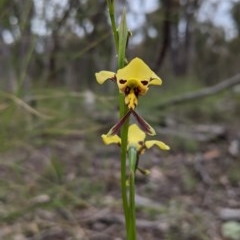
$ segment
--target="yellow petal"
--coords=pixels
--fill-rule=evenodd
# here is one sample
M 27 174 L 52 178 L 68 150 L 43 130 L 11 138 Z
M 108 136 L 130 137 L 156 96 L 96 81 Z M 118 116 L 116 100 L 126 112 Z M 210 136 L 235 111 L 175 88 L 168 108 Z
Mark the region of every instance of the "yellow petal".
M 106 71 L 101 71 L 97 73 L 95 73 L 95 75 L 96 79 L 99 84 L 103 84 L 106 80 L 110 80 L 115 78 L 115 74 L 114 72 Z
M 150 79 L 149 85 L 161 85 L 162 84 L 162 80 L 160 78 L 156 78 L 152 77 L 152 79 Z
M 128 65 L 123 68 L 118 70 L 116 75 L 118 80 L 127 80 L 134 79 L 138 81 L 139 83 L 144 80 L 149 82 L 151 84 L 157 85 L 161 85 L 161 80 L 145 63 L 139 58 L 134 58 Z
M 146 148 L 150 148 L 155 145 L 157 145 L 160 149 L 165 150 L 169 150 L 170 148 L 170 147 L 161 141 L 153 140 L 149 140 L 151 141 L 146 141 L 145 144 Z
M 102 137 L 103 142 L 107 145 L 112 144 L 116 144 L 120 145 L 121 144 L 121 140 L 119 136 L 117 135 L 112 135 L 114 136 L 108 135 L 103 134 L 101 137 Z
M 138 124 L 133 124 L 129 126 L 128 135 L 128 147 L 132 146 L 136 147 L 137 150 L 139 150 L 143 145 L 146 135 L 137 125 Z
M 127 95 L 125 97 L 125 103 L 128 107 L 130 109 L 135 109 L 136 105 L 137 107 L 138 101 L 138 100 L 134 92 L 133 91 L 131 92 Z

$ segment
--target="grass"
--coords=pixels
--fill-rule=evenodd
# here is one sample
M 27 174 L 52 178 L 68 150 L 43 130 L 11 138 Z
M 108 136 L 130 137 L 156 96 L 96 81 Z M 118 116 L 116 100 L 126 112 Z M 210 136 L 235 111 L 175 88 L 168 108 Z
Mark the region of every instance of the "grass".
M 65 156 L 61 157 L 61 152 L 63 147 L 67 147 L 66 142 L 66 138 L 84 139 L 85 142 L 88 138 L 88 132 L 96 134 L 99 129 L 99 124 L 96 124 L 94 119 L 90 119 L 91 112 L 84 105 L 84 95 L 60 90 L 53 89 L 46 91 L 45 90 L 36 92 L 36 96 L 39 100 L 35 109 L 39 115 L 34 114 L 31 109 L 29 104 L 29 108 L 12 98 L 6 98 L 5 94 L 0 95 L 0 112 L 1 116 L 0 121 L 0 201 L 1 207 L 0 228 L 7 224 L 24 223 L 25 220 L 38 215 L 38 209 L 44 209 L 47 211 L 55 212 L 55 220 L 59 223 L 64 220 L 64 216 L 59 213 L 57 209 L 64 209 L 65 212 L 71 213 L 73 208 L 85 208 L 92 205 L 96 196 L 104 191 L 104 185 L 100 182 L 84 176 L 80 177 L 74 161 L 78 159 L 67 159 L 63 160 Z M 32 204 L 32 199 L 43 194 L 48 195 L 50 199 L 47 203 Z M 1 239 L 12 239 L 14 235 L 6 235 L 6 237 L 1 235 Z M 72 169 L 67 168 L 70 164 Z M 82 162 L 81 167 L 85 166 Z
M 34 115 L 29 109 L 24 107 L 0 94 L 0 101 L 5 104 L 5 108 L 0 109 L 1 118 L 0 121 L 0 150 L 3 151 L 16 145 L 30 142 L 33 143 L 36 136 L 39 140 L 40 135 L 65 136 L 73 134 L 77 135 L 86 134 L 89 128 L 90 130 L 96 125 L 93 120 L 89 121 L 92 113 L 88 111 L 88 107 L 84 102 L 84 94 L 68 92 L 65 90 L 56 90 L 52 89 L 52 91 L 48 90 L 41 93 L 37 93 L 36 98 L 39 99 L 36 109 L 39 114 L 38 116 Z M 94 111 L 99 107 L 97 105 Z M 32 106 L 26 105 L 30 108 Z M 97 102 L 98 104 L 101 100 Z
M 91 205 L 91 198 L 95 199 L 97 195 L 98 195 L 104 191 L 104 186 L 101 182 L 92 180 L 94 179 L 83 177 L 75 177 L 70 180 L 67 179 L 67 175 L 64 171 L 65 165 L 56 158 L 49 159 L 50 166 L 47 162 L 41 167 L 36 167 L 34 168 L 27 166 L 32 164 L 31 159 L 28 158 L 17 161 L 17 156 L 12 155 L 11 161 L 6 163 L 5 159 L 1 159 L 0 168 L 1 166 L 0 187 L 0 198 L 4 211 L 1 215 L 0 222 L 5 223 L 10 223 L 23 218 L 30 213 L 32 213 L 39 208 L 52 210 L 62 208 L 68 211 L 75 207 L 79 208 L 80 206 L 85 207 Z M 35 203 L 33 201 L 34 198 L 43 194 L 49 196 L 49 201 L 45 203 L 40 201 Z

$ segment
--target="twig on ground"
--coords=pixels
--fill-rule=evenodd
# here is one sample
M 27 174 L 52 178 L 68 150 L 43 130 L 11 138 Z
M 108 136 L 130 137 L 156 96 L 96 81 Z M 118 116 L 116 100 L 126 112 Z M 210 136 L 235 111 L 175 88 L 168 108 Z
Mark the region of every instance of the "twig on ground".
M 190 92 L 179 96 L 177 96 L 164 102 L 160 104 L 155 108 L 159 109 L 163 109 L 170 106 L 184 103 L 189 102 L 195 100 L 213 95 L 223 91 L 232 87 L 236 85 L 240 84 L 240 72 L 239 74 L 224 80 L 221 82 L 213 86 L 204 88 L 200 90 L 194 92 Z
M 98 221 L 101 222 L 108 224 L 124 224 L 124 216 L 120 214 L 112 214 L 108 211 L 104 210 L 105 211 L 101 211 L 90 218 L 85 219 L 81 220 L 86 223 L 93 223 Z M 167 231 L 169 226 L 167 222 L 153 221 L 146 220 L 142 219 L 138 219 L 136 224 L 138 228 L 152 230 L 159 230 L 163 232 L 165 232 Z
M 217 125 L 201 125 L 187 126 L 181 125 L 179 126 L 174 128 L 166 127 L 159 127 L 156 129 L 159 133 L 170 136 L 174 136 L 185 139 L 190 139 L 201 142 L 207 142 L 219 139 L 226 137 L 227 133 L 227 129 L 223 126 Z
M 16 104 L 21 107 L 25 110 L 33 115 L 43 119 L 52 119 L 52 117 L 41 113 L 32 107 L 23 100 L 12 94 L 1 92 L 0 93 L 0 94 L 4 96 L 6 98 L 11 100 Z
M 240 221 L 240 209 L 226 208 L 221 208 L 218 210 L 218 214 L 221 220 L 228 221 L 230 220 L 235 221 Z
M 204 183 L 207 185 L 212 185 L 213 183 L 213 181 L 204 167 L 203 163 L 203 159 L 201 155 L 199 154 L 197 154 L 194 162 L 194 166 L 193 164 L 195 171 L 196 171 L 203 182 Z

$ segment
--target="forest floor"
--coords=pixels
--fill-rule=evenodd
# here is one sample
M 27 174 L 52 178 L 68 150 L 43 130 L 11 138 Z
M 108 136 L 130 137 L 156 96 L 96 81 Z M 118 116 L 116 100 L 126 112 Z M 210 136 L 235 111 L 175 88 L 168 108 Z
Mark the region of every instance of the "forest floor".
M 120 190 L 120 173 L 119 150 L 118 146 L 105 146 L 102 142 L 100 137 L 112 124 L 112 116 L 109 116 L 110 121 L 106 123 L 106 113 L 94 112 L 91 120 L 87 112 L 85 119 L 76 120 L 59 117 L 58 121 L 54 120 L 46 126 L 40 121 L 32 126 L 14 128 L 8 118 L 4 123 L 9 126 L 1 129 L 1 146 L 5 146 L 0 153 L 0 239 L 5 240 L 109 240 L 124 240 L 125 236 Z M 140 159 L 140 166 L 150 170 L 150 174 L 146 176 L 137 173 L 136 185 L 137 221 L 137 230 L 138 240 L 207 240 L 219 240 L 228 239 L 239 240 L 240 202 L 240 130 L 237 122 L 236 115 L 222 119 L 218 122 L 199 117 L 194 106 L 189 114 L 184 116 L 186 120 L 193 113 L 192 120 L 183 122 L 183 118 L 179 118 L 177 110 L 173 111 L 175 115 L 168 112 L 161 121 L 156 121 L 158 116 L 151 116 L 159 138 L 171 146 L 171 151 L 162 152 L 154 148 L 146 152 Z M 12 109 L 4 116 L 18 116 Z M 52 114 L 53 110 L 44 113 Z M 20 124 L 22 120 L 16 117 Z M 198 121 L 193 120 L 197 115 Z M 71 130 L 65 126 L 72 126 Z

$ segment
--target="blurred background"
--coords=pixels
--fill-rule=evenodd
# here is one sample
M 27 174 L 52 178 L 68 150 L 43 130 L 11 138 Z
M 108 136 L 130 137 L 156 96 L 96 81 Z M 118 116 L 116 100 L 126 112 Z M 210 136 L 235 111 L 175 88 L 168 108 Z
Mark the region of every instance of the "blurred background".
M 95 79 L 95 73 L 102 70 L 117 71 L 117 60 L 107 8 L 106 0 L 0 0 L 0 7 L 0 239 L 20 240 L 103 239 L 124 239 L 123 218 L 119 183 L 120 177 L 119 150 L 117 146 L 105 146 L 101 140 L 101 134 L 106 133 L 118 118 L 118 105 L 117 88 L 111 81 L 99 87 Z M 140 56 L 163 80 L 163 86 L 151 88 L 146 96 L 139 98 L 138 113 L 154 126 L 158 133 L 157 137 L 171 146 L 171 152 L 161 152 L 154 148 L 140 159 L 140 166 L 152 171 L 147 177 L 137 173 L 137 197 L 138 239 L 201 240 L 240 239 L 240 132 L 239 128 L 240 106 L 240 0 L 141 0 L 121 1 L 115 0 L 116 21 L 119 22 L 123 8 L 127 9 L 127 23 L 132 35 L 128 41 L 127 60 Z

